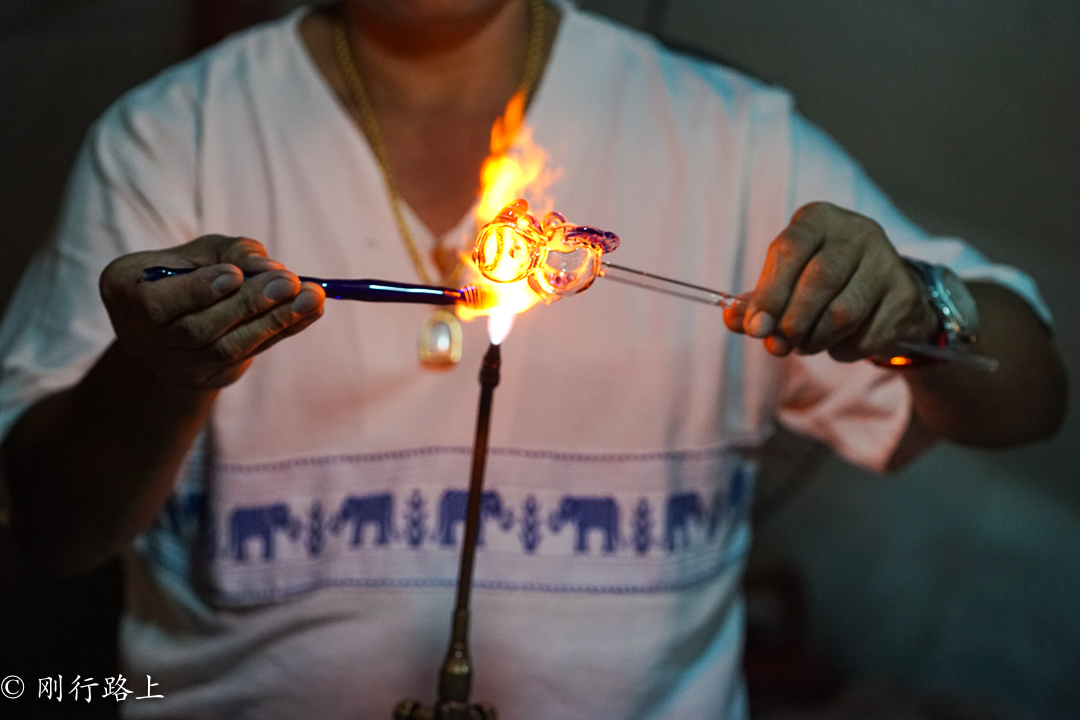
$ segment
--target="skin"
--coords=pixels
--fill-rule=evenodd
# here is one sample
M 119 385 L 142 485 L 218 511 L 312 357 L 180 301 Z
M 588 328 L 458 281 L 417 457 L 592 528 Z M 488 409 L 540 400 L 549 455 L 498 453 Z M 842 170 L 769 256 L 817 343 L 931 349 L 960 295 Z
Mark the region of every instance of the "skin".
M 349 30 L 354 59 L 366 87 L 383 136 L 398 191 L 437 238 L 457 225 L 476 201 L 481 166 L 489 151 L 491 128 L 520 84 L 528 47 L 529 7 L 524 0 L 410 0 L 403 2 L 347 2 L 341 9 L 308 15 L 301 27 L 301 34 L 314 61 L 362 133 L 362 122 L 333 55 L 330 24 L 344 17 Z M 555 39 L 559 18 L 558 11 L 548 6 L 541 61 L 545 63 Z
M 21 416 L 0 448 L 0 458 L 9 487 L 12 534 L 25 553 L 50 574 L 66 574 L 92 568 L 120 550 L 153 521 L 167 497 L 183 458 L 206 420 L 219 390 L 240 378 L 257 354 L 310 325 L 322 315 L 324 294 L 266 256 L 265 249 L 252 239 L 206 236 L 176 248 L 121 257 L 108 266 L 100 278 L 101 295 L 118 337 L 78 385 L 42 399 Z M 472 204 L 491 126 L 519 84 L 528 32 L 528 6 L 523 0 L 355 0 L 307 17 L 300 33 L 315 63 L 347 109 L 357 117 L 332 54 L 329 23 L 338 16 L 346 19 L 356 59 L 384 134 L 391 165 L 402 197 L 437 235 L 456 225 Z M 925 340 L 936 333 L 936 323 L 918 283 L 875 222 L 821 203 L 803 208 L 773 244 L 752 301 L 724 315 L 730 329 L 763 339 L 773 354 L 826 351 L 842 361 L 872 356 L 899 339 Z M 974 444 L 1003 445 L 1045 436 L 1061 423 L 1065 380 L 1059 357 L 1026 303 L 1001 287 L 973 285 L 984 329 L 978 349 L 1001 359 L 1002 369 L 992 376 L 943 365 L 904 372 L 915 396 L 915 420 L 895 459 L 899 462 L 938 435 Z M 192 273 L 149 283 L 141 280 L 141 269 L 157 265 L 199 268 Z M 544 57 L 550 52 L 559 15 L 549 7 Z
M 879 225 L 873 220 L 827 203 L 815 203 L 802 207 L 772 243 L 751 299 L 724 311 L 728 329 L 762 339 L 768 352 L 778 356 L 827 352 L 837 360 L 847 362 L 891 355 L 889 349 L 898 341 L 934 342 L 942 329 L 917 273 L 902 261 Z M 909 431 L 890 464 L 895 469 L 938 437 L 981 447 L 1004 447 L 1046 438 L 1062 426 L 1066 409 L 1067 379 L 1060 355 L 1035 313 L 1023 299 L 997 284 L 975 282 L 966 284 L 977 304 L 981 330 L 972 351 L 996 358 L 1001 365 L 994 374 L 954 364 L 932 364 L 900 370 L 912 391 L 914 413 Z
M 12 535 L 25 553 L 49 574 L 60 575 L 90 569 L 121 549 L 153 521 L 167 497 L 184 456 L 206 420 L 219 390 L 239 378 L 259 353 L 310 325 L 322 315 L 325 294 L 320 286 L 305 283 L 266 256 L 265 248 L 253 239 L 207 236 L 168 250 L 130 254 L 113 261 L 101 274 L 99 290 L 118 337 L 75 387 L 47 396 L 27 410 L 12 428 L 0 451 L 10 495 Z M 200 268 L 189 274 L 150 282 L 142 280 L 142 269 L 158 265 Z M 242 273 L 258 273 L 245 283 Z

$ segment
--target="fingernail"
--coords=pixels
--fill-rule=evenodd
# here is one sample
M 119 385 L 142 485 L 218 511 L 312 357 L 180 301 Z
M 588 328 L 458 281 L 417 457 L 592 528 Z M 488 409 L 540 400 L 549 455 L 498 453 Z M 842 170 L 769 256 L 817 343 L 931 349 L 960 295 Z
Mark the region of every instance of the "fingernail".
M 226 272 L 216 277 L 212 282 L 212 289 L 217 293 L 222 295 L 231 292 L 240 286 L 243 282 L 243 278 L 237 274 L 232 272 Z
M 263 291 L 266 298 L 274 302 L 278 302 L 294 297 L 297 292 L 295 284 L 287 278 L 279 277 L 269 282 Z
M 319 303 L 319 299 L 316 293 L 309 291 L 301 291 L 293 301 L 291 305 L 292 311 L 296 314 L 305 314 L 316 308 Z
M 258 256 L 264 261 L 265 265 L 268 269 L 284 269 L 285 265 L 271 258 L 264 256 Z
M 764 338 L 771 334 L 775 328 L 775 320 L 770 314 L 764 311 L 758 311 L 750 320 L 747 326 L 748 333 L 753 337 L 758 338 Z
M 782 336 L 775 335 L 770 338 L 770 352 L 776 355 L 786 355 L 791 351 L 791 346 L 787 339 Z
M 263 272 L 276 269 L 284 269 L 285 266 L 278 262 L 258 253 L 253 253 L 243 258 L 242 262 L 248 272 Z

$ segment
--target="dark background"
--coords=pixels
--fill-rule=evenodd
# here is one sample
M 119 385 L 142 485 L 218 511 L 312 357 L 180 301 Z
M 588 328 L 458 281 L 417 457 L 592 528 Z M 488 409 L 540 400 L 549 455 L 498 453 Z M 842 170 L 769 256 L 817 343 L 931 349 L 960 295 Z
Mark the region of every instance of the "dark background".
M 1011 451 L 981 452 L 942 446 L 897 476 L 879 479 L 797 443 L 761 493 L 750 605 L 756 664 L 750 668 L 752 685 L 766 690 L 758 707 L 832 701 L 854 717 L 1080 718 L 1080 426 L 1073 412 L 1064 431 L 1050 442 Z M 1075 380 L 1079 366 L 1077 217 L 1080 206 L 1080 4 L 1074 0 L 839 1 L 753 0 L 594 0 L 580 4 L 655 33 L 673 44 L 727 60 L 793 92 L 803 112 L 840 140 L 911 217 L 935 233 L 963 236 L 993 258 L 1022 267 L 1035 277 L 1057 318 L 1058 341 Z M 88 124 L 120 93 L 234 28 L 285 11 L 295 4 L 284 0 L 0 0 L 0 307 L 6 302 L 25 262 L 50 231 L 70 163 Z M 0 676 L 20 675 L 33 701 L 0 700 L 0 715 L 104 717 L 114 709 L 96 696 L 92 704 L 36 701 L 38 677 L 92 675 L 97 683 L 116 671 L 115 617 L 121 601 L 118 566 L 62 583 L 46 582 L 21 564 L 0 536 Z

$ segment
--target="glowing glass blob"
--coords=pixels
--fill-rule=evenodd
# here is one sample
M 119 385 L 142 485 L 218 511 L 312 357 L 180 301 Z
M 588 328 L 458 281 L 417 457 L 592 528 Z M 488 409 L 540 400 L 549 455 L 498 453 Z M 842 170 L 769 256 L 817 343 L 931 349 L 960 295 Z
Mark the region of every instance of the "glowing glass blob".
M 619 247 L 619 238 L 613 233 L 569 223 L 561 213 L 549 212 L 541 224 L 528 210 L 528 202 L 520 199 L 505 206 L 494 219 L 480 230 L 473 252 L 473 259 L 477 267 L 486 278 L 499 283 L 510 283 L 526 279 L 530 288 L 546 303 L 586 290 L 601 272 L 601 256 Z
M 520 199 L 505 206 L 493 220 L 481 229 L 473 249 L 473 260 L 480 272 L 493 282 L 510 283 L 524 279 L 540 265 L 547 242 L 536 219 L 529 212 L 526 200 Z

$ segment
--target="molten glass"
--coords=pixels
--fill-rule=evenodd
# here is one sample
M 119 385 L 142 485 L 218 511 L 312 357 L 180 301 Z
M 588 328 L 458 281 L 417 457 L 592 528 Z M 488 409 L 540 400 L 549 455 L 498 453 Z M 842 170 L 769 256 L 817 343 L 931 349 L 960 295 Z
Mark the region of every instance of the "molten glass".
M 541 223 L 530 213 L 527 201 L 519 199 L 504 206 L 495 218 L 481 229 L 473 250 L 472 260 L 483 276 L 496 283 L 513 283 L 525 280 L 539 299 L 548 304 L 566 296 L 578 293 L 588 288 L 601 272 L 601 256 L 618 248 L 619 238 L 613 233 L 569 223 L 561 213 L 549 212 Z
M 527 278 L 539 265 L 548 241 L 535 219 L 528 211 L 528 201 L 519 199 L 506 205 L 495 218 L 481 229 L 473 250 L 473 260 L 481 274 L 494 282 L 511 283 Z

